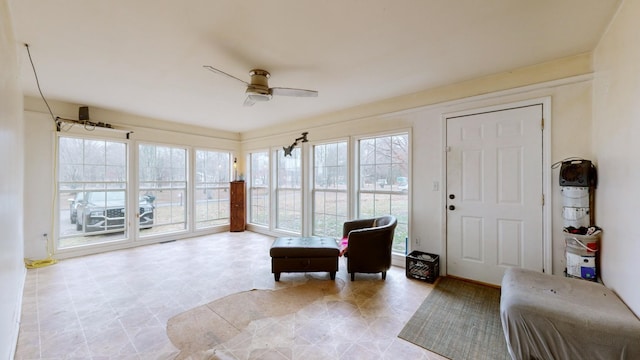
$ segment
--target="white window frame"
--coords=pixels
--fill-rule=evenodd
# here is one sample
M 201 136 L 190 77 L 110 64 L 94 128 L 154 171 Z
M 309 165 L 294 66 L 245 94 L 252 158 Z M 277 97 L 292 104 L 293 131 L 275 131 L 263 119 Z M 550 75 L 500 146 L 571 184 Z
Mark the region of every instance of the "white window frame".
M 192 153 L 193 161 L 193 172 L 192 180 L 193 186 L 192 191 L 193 195 L 192 206 L 192 212 L 193 228 L 195 232 L 198 232 L 224 225 L 229 225 L 230 221 L 230 201 L 229 197 L 230 191 L 230 184 L 233 168 L 233 153 L 227 150 L 212 149 L 199 147 L 193 149 Z M 198 152 L 221 154 L 228 156 L 226 167 L 226 177 L 220 181 L 206 181 L 200 182 L 199 180 L 202 176 L 199 171 L 198 164 Z M 208 218 L 202 222 L 213 222 L 213 224 L 199 227 L 198 212 L 198 203 L 197 194 L 201 191 L 208 193 L 214 191 L 219 193 L 221 192 L 226 193 L 226 209 L 224 209 L 225 205 L 220 204 L 221 200 L 218 200 L 218 212 L 219 216 L 214 218 Z M 207 195 L 207 210 L 208 208 L 208 197 Z M 218 199 L 222 198 L 218 194 Z M 222 211 L 219 209 L 222 207 Z
M 139 176 L 140 168 L 140 146 L 168 147 L 170 150 L 175 148 L 184 150 L 185 154 L 184 195 L 180 198 L 184 207 L 184 228 L 170 231 L 165 231 L 155 234 L 153 233 L 139 237 L 142 239 L 157 238 L 175 234 L 188 233 L 193 231 L 193 218 L 191 210 L 191 205 L 193 202 L 193 184 L 191 180 L 191 169 L 193 168 L 191 164 L 194 152 L 191 147 L 179 144 L 175 144 L 143 141 L 138 141 L 136 144 L 136 154 L 135 158 L 136 164 L 136 180 L 135 178 L 136 193 L 139 196 L 144 195 L 139 193 L 141 189 L 141 185 L 146 182 L 153 182 L 155 181 L 142 181 Z M 171 188 L 161 188 L 162 191 L 167 190 L 173 191 L 178 188 L 169 187 Z M 169 224 L 164 224 L 156 223 L 157 226 L 171 225 Z M 179 181 L 170 180 L 171 183 Z M 157 180 L 155 182 L 167 182 Z M 159 204 L 156 201 L 156 206 Z
M 380 132 L 358 136 L 353 138 L 352 148 L 353 150 L 353 161 L 352 170 L 354 179 L 353 184 L 354 189 L 353 193 L 352 202 L 354 206 L 353 210 L 356 218 L 364 218 L 371 217 L 371 214 L 363 215 L 361 204 L 361 194 L 385 194 L 391 196 L 405 193 L 407 197 L 406 222 L 403 217 L 392 213 L 398 220 L 398 227 L 396 227 L 395 242 L 400 242 L 399 238 L 402 234 L 398 229 L 406 228 L 404 244 L 404 252 L 393 251 L 394 256 L 403 256 L 410 252 L 410 245 L 407 240 L 411 238 L 410 230 L 411 228 L 411 190 L 412 138 L 411 129 L 397 129 L 392 131 Z M 407 176 L 409 184 L 407 191 L 398 193 L 398 188 L 394 189 L 393 184 L 387 184 L 392 186 L 387 190 L 377 189 L 362 191 L 361 185 L 362 181 L 360 158 L 360 144 L 362 140 L 374 139 L 384 137 L 400 136 L 407 135 L 407 158 L 406 162 L 407 170 Z M 375 213 L 375 216 L 382 215 L 382 213 Z
M 273 184 L 272 188 L 274 193 L 272 206 L 274 217 L 274 227 L 277 231 L 299 235 L 304 234 L 305 229 L 304 225 L 305 221 L 304 214 L 305 216 L 304 206 L 303 191 L 305 187 L 306 174 L 304 157 L 305 149 L 301 146 L 294 149 L 293 153 L 298 155 L 299 165 L 298 165 L 300 177 L 299 182 L 299 188 L 291 187 L 279 187 L 278 177 L 280 174 L 279 162 L 278 157 L 284 157 L 284 153 L 283 149 L 277 149 L 271 152 L 274 156 L 273 167 Z M 281 194 L 285 192 L 293 194 L 294 200 L 294 208 L 291 212 L 296 212 L 296 197 L 300 199 L 297 207 L 300 214 L 299 229 L 290 229 L 282 227 L 281 220 L 282 214 L 280 212 L 286 210 L 280 208 L 278 205 L 281 199 Z
M 310 148 L 310 162 L 309 171 L 311 175 L 309 183 L 310 193 L 310 205 L 308 209 L 311 235 L 316 236 L 329 236 L 337 238 L 342 238 L 342 224 L 350 218 L 349 205 L 350 185 L 349 187 L 350 154 L 349 139 L 339 139 L 337 140 L 321 142 L 311 144 Z M 336 188 L 316 188 L 317 179 L 316 168 L 316 158 L 317 154 L 316 150 L 317 146 L 338 145 L 344 144 L 345 156 L 346 163 L 344 165 L 346 168 L 343 181 L 346 183 L 344 189 Z M 335 234 L 321 232 L 315 227 L 316 221 L 316 195 L 319 193 L 334 193 L 338 198 L 339 194 L 344 194 L 345 201 L 344 206 L 344 219 L 338 220 L 340 216 L 338 210 L 339 203 L 336 204 L 336 212 L 335 216 L 339 223 L 335 230 Z
M 74 236 L 62 236 L 62 226 L 61 221 L 66 221 L 61 216 L 61 209 L 69 204 L 67 199 L 61 199 L 61 184 L 72 183 L 84 184 L 83 191 L 87 189 L 85 185 L 100 191 L 102 190 L 91 186 L 91 184 L 104 184 L 104 191 L 121 190 L 125 192 L 125 209 L 130 210 L 131 196 L 132 195 L 130 175 L 130 168 L 131 164 L 130 157 L 130 141 L 124 139 L 93 134 L 89 135 L 81 133 L 69 132 L 56 132 L 55 140 L 54 164 L 56 164 L 55 181 L 55 194 L 57 206 L 53 215 L 56 220 L 56 225 L 55 248 L 57 252 L 75 251 L 79 248 L 86 248 L 103 246 L 107 244 L 131 242 L 134 238 L 128 224 L 133 222 L 129 216 L 125 217 L 123 226 L 124 234 L 109 240 L 108 232 L 96 232 L 91 234 L 96 235 L 102 233 L 107 234 L 107 238 L 103 241 L 96 237 L 97 241 L 93 241 L 75 245 L 61 246 L 62 239 L 68 239 Z M 125 148 L 124 152 L 125 160 L 124 171 L 125 169 L 125 180 L 116 182 L 108 181 L 60 181 L 60 142 L 62 138 L 78 139 L 83 142 L 90 141 L 111 142 L 124 144 Z M 117 184 L 123 184 L 123 188 L 113 187 Z M 83 161 L 83 167 L 87 164 Z M 124 213 L 130 213 L 129 210 Z M 80 233 L 79 236 L 85 236 Z M 64 190 L 65 193 L 70 191 Z
M 268 150 L 257 150 L 248 152 L 246 156 L 248 173 L 248 194 L 247 198 L 248 212 L 248 223 L 254 226 L 265 228 L 270 228 L 272 220 L 270 215 L 273 202 L 271 198 L 271 188 L 273 183 L 273 179 L 271 167 L 272 162 L 271 151 L 267 149 Z M 262 223 L 255 222 L 254 213 L 254 199 L 253 194 L 254 190 L 258 191 L 257 189 L 268 192 L 265 197 L 266 206 L 262 206 L 265 210 L 267 215 L 266 222 Z M 266 175 L 264 179 L 260 179 L 263 183 L 262 185 L 256 185 L 257 170 L 253 167 L 252 156 L 255 154 L 266 154 L 267 161 L 266 168 Z M 267 184 L 264 184 L 265 179 Z

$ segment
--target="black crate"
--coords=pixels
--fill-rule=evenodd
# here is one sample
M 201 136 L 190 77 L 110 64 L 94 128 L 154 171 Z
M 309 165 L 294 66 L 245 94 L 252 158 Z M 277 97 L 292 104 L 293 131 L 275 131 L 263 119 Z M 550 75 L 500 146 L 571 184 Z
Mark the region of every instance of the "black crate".
M 418 251 L 414 251 L 406 256 L 406 275 L 408 278 L 412 278 L 432 283 L 439 277 L 439 257 L 438 255 L 426 253 Z

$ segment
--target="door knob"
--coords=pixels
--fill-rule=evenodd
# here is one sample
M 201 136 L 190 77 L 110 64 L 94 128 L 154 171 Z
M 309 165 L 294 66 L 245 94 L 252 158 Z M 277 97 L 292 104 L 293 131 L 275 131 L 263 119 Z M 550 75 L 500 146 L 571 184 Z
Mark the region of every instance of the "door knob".
M 449 194 L 449 199 L 455 199 L 455 195 L 453 194 Z
M 449 205 L 448 209 L 451 210 L 455 210 L 455 206 L 453 205 Z

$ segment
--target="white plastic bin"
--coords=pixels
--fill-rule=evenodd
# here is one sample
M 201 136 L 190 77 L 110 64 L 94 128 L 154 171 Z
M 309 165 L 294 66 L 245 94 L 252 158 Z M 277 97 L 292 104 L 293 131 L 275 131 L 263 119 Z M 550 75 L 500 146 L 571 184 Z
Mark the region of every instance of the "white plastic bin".
M 572 226 L 576 228 L 585 227 L 590 227 L 590 212 L 588 207 L 563 207 L 562 211 L 564 223 L 564 227 L 568 227 Z
M 590 192 L 588 187 L 561 187 L 561 191 L 563 206 L 567 207 L 584 208 L 590 208 L 589 199 Z
M 596 256 L 582 256 L 575 254 L 567 253 L 567 275 L 571 277 L 575 277 L 593 281 L 597 280 Z

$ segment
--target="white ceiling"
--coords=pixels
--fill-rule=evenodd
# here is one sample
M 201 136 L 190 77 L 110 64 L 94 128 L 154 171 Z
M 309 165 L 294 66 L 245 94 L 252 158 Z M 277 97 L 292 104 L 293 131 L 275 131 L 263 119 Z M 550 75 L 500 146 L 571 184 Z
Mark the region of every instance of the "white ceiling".
M 593 50 L 618 6 L 618 0 L 271 0 L 10 0 L 14 30 L 21 50 L 22 84 L 27 95 L 38 96 L 35 80 L 23 43 L 28 43 L 44 95 L 49 99 L 105 108 L 154 118 L 236 132 L 241 132 L 320 115 L 360 105 Z M 271 72 L 270 86 L 319 90 L 318 98 L 275 97 L 269 102 L 243 108 L 244 85 L 230 78 L 204 70 L 206 63 L 249 82 L 249 69 L 261 68 Z

